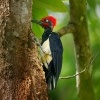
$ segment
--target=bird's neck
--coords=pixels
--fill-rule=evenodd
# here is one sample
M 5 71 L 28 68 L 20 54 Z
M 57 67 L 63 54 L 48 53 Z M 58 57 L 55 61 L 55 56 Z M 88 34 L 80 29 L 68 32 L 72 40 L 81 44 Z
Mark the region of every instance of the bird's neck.
M 44 35 L 46 35 L 48 38 L 49 36 L 52 32 L 53 31 L 49 28 L 47 28 L 46 30 L 45 28 Z
M 52 32 L 52 30 L 50 29 L 45 29 L 45 30 L 42 36 L 42 43 L 47 40 Z
M 44 31 L 44 33 L 51 32 L 52 32 L 52 29 L 50 28 L 46 28 Z

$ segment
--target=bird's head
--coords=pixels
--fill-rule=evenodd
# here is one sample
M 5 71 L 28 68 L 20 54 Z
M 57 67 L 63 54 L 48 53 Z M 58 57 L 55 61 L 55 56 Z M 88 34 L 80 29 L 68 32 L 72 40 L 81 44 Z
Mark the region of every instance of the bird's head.
M 56 24 L 56 18 L 55 18 L 53 16 L 49 16 L 42 18 L 40 21 L 34 20 L 31 21 L 40 25 L 45 29 L 46 29 L 50 28 L 52 30 Z

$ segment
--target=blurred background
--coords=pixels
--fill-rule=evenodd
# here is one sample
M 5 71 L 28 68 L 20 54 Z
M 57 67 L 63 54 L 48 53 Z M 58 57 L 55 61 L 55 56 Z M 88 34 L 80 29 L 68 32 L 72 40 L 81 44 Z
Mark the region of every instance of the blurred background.
M 100 0 L 87 0 L 86 6 L 87 4 L 87 10 L 86 14 L 87 18 L 89 32 L 90 38 L 91 47 L 92 53 L 97 53 L 97 55 L 94 61 L 93 62 L 93 75 L 92 73 L 93 80 L 93 84 L 96 96 L 96 100 L 100 100 Z M 69 0 L 33 0 L 33 10 L 32 8 L 33 13 L 32 17 L 39 20 L 43 17 L 50 15 L 54 16 L 57 20 L 57 25 L 54 30 L 55 31 L 56 31 L 67 24 L 69 20 L 70 16 L 69 15 Z M 75 65 L 75 57 L 74 46 L 73 37 L 70 33 L 68 34 L 67 34 L 62 37 L 61 38 L 63 45 L 64 49 L 63 58 L 63 63 L 62 70 L 60 76 L 69 76 L 75 74 L 76 70 Z M 49 91 L 49 94 L 51 98 L 51 100 L 78 100 L 76 85 L 76 78 L 74 77 L 75 78 L 65 79 L 59 79 L 58 84 L 56 89 L 52 91 Z M 39 26 L 35 24 L 32 24 L 32 28 L 35 34 L 38 38 L 40 38 L 43 32 L 43 29 Z

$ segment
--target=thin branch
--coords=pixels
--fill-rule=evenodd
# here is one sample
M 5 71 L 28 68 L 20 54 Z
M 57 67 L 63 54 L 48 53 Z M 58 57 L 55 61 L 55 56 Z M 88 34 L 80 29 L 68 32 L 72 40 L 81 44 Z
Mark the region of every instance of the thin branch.
M 82 73 L 86 71 L 87 68 L 85 68 L 85 69 L 78 73 L 71 76 L 64 77 L 60 77 L 60 79 L 68 79 L 73 78 Z
M 97 53 L 93 55 L 93 58 L 92 56 L 88 64 L 85 68 L 85 69 L 76 74 L 75 74 L 71 76 L 63 77 L 58 78 L 61 79 L 68 79 L 73 78 L 81 74 L 87 70 L 88 70 L 89 66 L 92 64 L 98 53 Z
M 60 37 L 68 33 L 72 33 L 76 30 L 75 29 L 74 23 L 69 22 L 68 25 L 63 27 L 56 32 L 58 33 Z

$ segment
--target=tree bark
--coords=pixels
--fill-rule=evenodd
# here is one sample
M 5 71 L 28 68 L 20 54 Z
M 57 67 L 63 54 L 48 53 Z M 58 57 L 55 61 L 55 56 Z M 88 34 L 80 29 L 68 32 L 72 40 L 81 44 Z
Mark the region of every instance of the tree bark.
M 78 73 L 83 70 L 87 67 L 90 61 L 91 57 L 90 43 L 89 36 L 88 27 L 86 17 L 86 0 L 69 0 L 70 4 L 70 23 L 72 23 L 74 25 L 75 29 L 73 33 L 74 41 L 75 45 L 76 61 L 76 71 L 77 69 L 76 73 Z M 91 73 L 92 65 L 90 65 L 88 70 L 87 70 L 83 73 L 79 74 L 76 79 L 77 84 L 77 88 L 79 97 L 79 100 L 95 100 L 95 96 L 92 83 L 92 77 Z
M 38 57 L 38 52 L 37 47 L 33 41 L 31 39 L 31 34 L 30 36 L 31 30 L 31 22 L 30 22 L 32 14 L 32 1 L 30 0 L 0 0 L 0 100 L 48 100 L 47 87 L 46 87 L 44 74 L 42 69 L 42 65 Z

